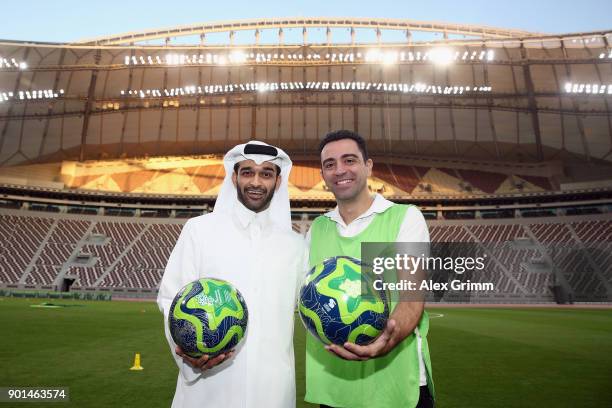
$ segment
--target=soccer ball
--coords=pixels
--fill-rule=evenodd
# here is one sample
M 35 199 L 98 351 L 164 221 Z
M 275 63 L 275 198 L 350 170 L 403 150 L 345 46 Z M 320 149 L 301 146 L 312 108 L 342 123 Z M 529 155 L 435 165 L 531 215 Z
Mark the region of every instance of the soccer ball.
M 229 283 L 223 280 L 210 278 L 205 278 L 191 282 L 179 291 L 172 302 L 168 319 L 169 328 L 172 339 L 183 351 L 186 355 L 196 358 L 206 354 L 212 357 L 232 350 L 243 338 L 246 330 L 248 319 L 248 311 L 247 306 L 240 292 Z
M 389 308 L 385 292 L 375 290 L 370 279 L 365 275 L 361 275 L 361 262 L 356 259 L 344 256 L 337 256 L 326 260 L 322 263 L 313 267 L 306 277 L 300 291 L 298 308 L 301 319 L 307 330 L 316 338 L 326 344 L 334 343 L 339 345 L 350 342 L 362 345 L 368 344 L 375 340 L 385 327 L 389 316 Z M 365 285 L 367 297 L 362 296 L 361 279 L 366 279 Z

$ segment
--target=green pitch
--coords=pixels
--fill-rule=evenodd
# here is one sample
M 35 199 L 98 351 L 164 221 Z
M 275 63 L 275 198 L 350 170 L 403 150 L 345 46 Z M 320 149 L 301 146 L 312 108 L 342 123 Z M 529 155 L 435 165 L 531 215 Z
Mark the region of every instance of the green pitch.
M 439 407 L 591 407 L 612 406 L 612 310 L 514 309 L 437 309 L 429 310 L 433 317 L 429 336 Z M 41 303 L 42 299 L 22 299 L 0 298 L 0 387 L 17 386 L 70 386 L 70 404 L 37 404 L 41 406 L 107 407 L 169 407 L 174 391 L 177 371 L 162 333 L 162 318 L 153 302 L 101 302 L 53 300 L 53 303 L 80 306 L 61 308 L 31 308 L 31 304 Z M 298 318 L 295 337 L 298 386 L 298 400 L 303 396 L 304 331 Z M 135 352 L 141 354 L 143 371 L 130 371 Z M 0 408 L 15 405 L 0 403 Z M 37 406 L 22 403 L 15 406 Z M 298 402 L 298 406 L 312 406 Z

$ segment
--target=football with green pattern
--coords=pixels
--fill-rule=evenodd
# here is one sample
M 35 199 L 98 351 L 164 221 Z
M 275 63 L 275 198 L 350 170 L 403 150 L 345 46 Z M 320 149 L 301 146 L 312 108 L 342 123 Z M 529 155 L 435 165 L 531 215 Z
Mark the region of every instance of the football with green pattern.
M 363 345 L 371 343 L 382 331 L 385 327 L 389 316 L 389 306 L 385 292 L 375 290 L 369 279 L 361 273 L 361 262 L 354 258 L 343 256 L 338 256 L 328 259 L 313 267 L 306 277 L 300 291 L 298 308 L 301 319 L 307 330 L 316 338 L 326 344 L 332 343 L 341 345 L 347 342 Z M 362 280 L 366 280 L 363 289 L 367 292 L 362 292 Z
M 197 358 L 205 354 L 215 356 L 232 350 L 244 337 L 248 321 L 248 311 L 247 306 L 240 292 L 228 282 L 223 280 L 210 278 L 204 278 L 189 283 L 178 292 L 172 303 L 168 319 L 170 333 L 174 342 L 189 356 Z

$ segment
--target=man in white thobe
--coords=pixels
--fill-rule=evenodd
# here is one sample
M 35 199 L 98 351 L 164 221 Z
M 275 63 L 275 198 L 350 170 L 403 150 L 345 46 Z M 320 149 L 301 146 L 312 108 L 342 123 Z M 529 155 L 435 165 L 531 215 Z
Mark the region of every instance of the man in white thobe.
M 190 219 L 185 225 L 167 264 L 159 289 L 158 304 L 164 315 L 165 334 L 179 369 L 176 389 L 172 407 L 253 408 L 295 407 L 295 382 L 293 342 L 294 304 L 304 262 L 304 244 L 301 236 L 292 231 L 288 195 L 288 178 L 291 168 L 291 161 L 285 152 L 267 144 L 252 141 L 234 148 L 225 155 L 224 162 L 226 176 L 212 213 Z M 248 307 L 249 318 L 246 336 L 233 352 L 208 360 L 207 356 L 197 360 L 185 356 L 172 340 L 168 328 L 168 316 L 171 303 L 177 292 L 188 283 L 203 277 L 216 277 L 232 283 L 242 294 Z

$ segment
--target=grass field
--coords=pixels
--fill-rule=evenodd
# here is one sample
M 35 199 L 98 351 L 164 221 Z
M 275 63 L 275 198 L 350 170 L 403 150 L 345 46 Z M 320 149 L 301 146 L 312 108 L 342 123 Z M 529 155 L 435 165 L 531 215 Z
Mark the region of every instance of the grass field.
M 439 407 L 612 407 L 612 310 L 562 309 L 496 309 L 434 308 L 429 338 Z M 22 299 L 0 298 L 0 387 L 17 386 L 69 386 L 71 400 L 69 404 L 39 404 L 43 406 L 106 407 L 166 407 L 170 405 L 174 389 L 177 371 L 162 333 L 162 318 L 153 302 L 133 302 L 53 301 L 54 303 L 78 306 L 55 309 L 31 308 L 31 304 L 41 303 L 42 299 Z M 304 330 L 298 322 L 295 337 L 298 386 L 298 406 L 311 406 L 300 401 L 303 391 Z M 144 370 L 139 372 L 128 371 L 136 352 L 141 353 Z M 36 406 L 32 403 L 20 403 L 15 406 Z M 9 407 L 10 403 L 0 403 L 0 408 Z

